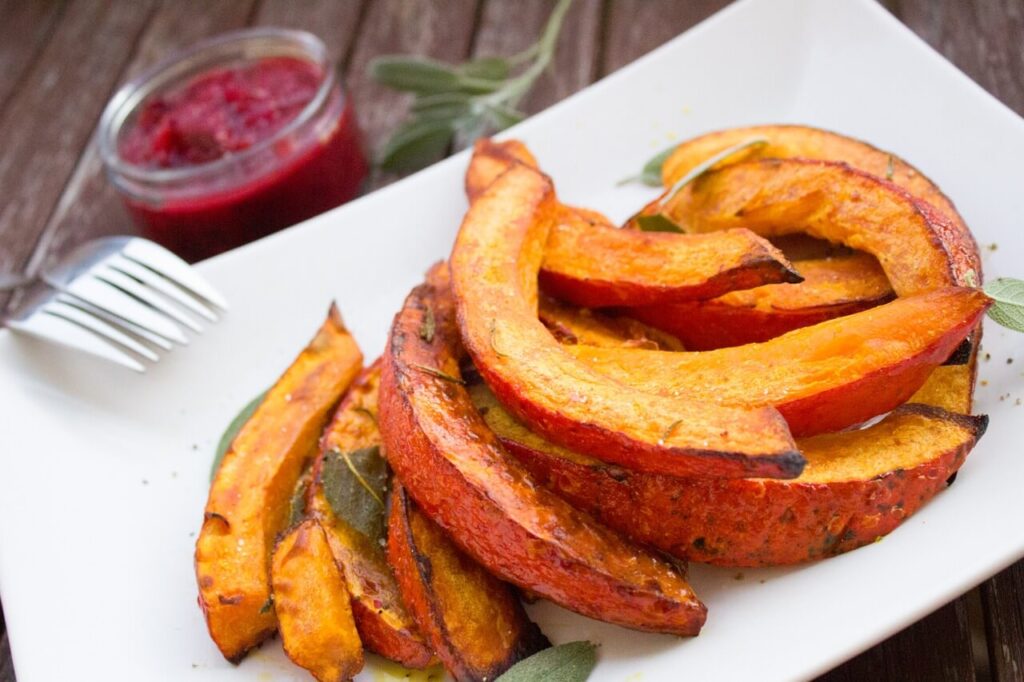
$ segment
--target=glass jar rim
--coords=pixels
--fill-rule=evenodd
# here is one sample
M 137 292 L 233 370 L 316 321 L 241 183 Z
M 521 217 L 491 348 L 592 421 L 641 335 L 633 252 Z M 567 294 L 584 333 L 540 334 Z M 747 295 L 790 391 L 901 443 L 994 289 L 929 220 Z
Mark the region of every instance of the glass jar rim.
M 215 176 L 258 155 L 309 122 L 323 106 L 338 80 L 332 65 L 329 61 L 325 44 L 314 34 L 299 30 L 275 28 L 249 28 L 227 32 L 202 40 L 183 50 L 175 52 L 121 86 L 108 103 L 101 116 L 98 128 L 98 145 L 101 158 L 109 173 L 139 182 L 160 184 L 197 179 L 207 176 Z M 209 52 L 214 53 L 231 45 L 269 39 L 292 44 L 323 70 L 323 78 L 314 96 L 295 117 L 270 136 L 241 151 L 232 153 L 206 163 L 176 168 L 152 168 L 129 163 L 121 158 L 118 148 L 118 141 L 122 127 L 134 111 L 156 90 L 179 77 L 177 69 Z

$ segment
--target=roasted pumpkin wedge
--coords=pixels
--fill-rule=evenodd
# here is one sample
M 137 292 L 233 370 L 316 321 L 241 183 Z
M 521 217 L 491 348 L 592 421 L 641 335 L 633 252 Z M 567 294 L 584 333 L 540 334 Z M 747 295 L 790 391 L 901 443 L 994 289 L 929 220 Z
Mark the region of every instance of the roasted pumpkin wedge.
M 521 465 L 503 449 L 473 406 L 460 376 L 459 363 L 462 358 L 454 309 L 442 269 L 431 272 L 431 283 L 415 288 L 394 320 L 385 354 L 380 395 L 380 431 L 390 465 L 420 509 L 464 551 L 494 575 L 584 615 L 636 629 L 683 635 L 698 634 L 707 612 L 676 567 L 628 543 L 546 489 L 536 486 Z
M 911 403 L 897 408 L 880 422 L 863 430 L 823 435 L 797 441 L 809 463 L 800 477 L 792 480 L 753 479 L 733 480 L 685 479 L 640 473 L 612 466 L 552 444 L 528 430 L 503 408 L 482 382 L 470 388 L 474 403 L 502 444 L 528 468 L 535 479 L 602 522 L 641 543 L 650 544 L 680 558 L 726 566 L 766 566 L 797 563 L 849 551 L 886 535 L 946 486 L 946 480 L 956 471 L 985 429 L 987 418 L 959 415 L 931 406 Z
M 325 487 L 328 459 L 379 455 L 380 437 L 376 421 L 380 369 L 378 361 L 366 369 L 350 388 L 321 439 L 320 452 L 313 466 L 313 480 L 308 492 L 308 514 L 323 526 L 333 556 L 343 571 L 348 592 L 352 598 L 352 609 L 362 641 L 369 650 L 410 668 L 425 668 L 433 662 L 433 654 L 403 603 L 398 585 L 390 569 L 382 546 L 384 510 L 383 499 L 377 511 L 382 519 L 380 537 L 371 537 L 355 527 L 347 520 L 335 514 Z
M 587 363 L 573 358 L 566 350 L 584 348 L 560 345 L 537 319 L 537 275 L 544 246 L 559 209 L 550 180 L 535 170 L 519 164 L 504 174 L 470 207 L 456 240 L 450 265 L 463 342 L 481 374 L 512 412 L 553 441 L 572 446 L 595 457 L 635 469 L 676 475 L 795 477 L 804 464 L 779 413 L 771 408 L 744 409 L 721 406 L 683 394 L 670 397 L 630 388 L 593 370 Z
M 680 351 L 684 350 L 682 343 L 675 336 L 626 316 L 610 316 L 594 310 L 565 304 L 549 297 L 540 297 L 538 317 L 560 343 L 572 345 L 578 344 L 611 347 L 631 347 Z
M 421 628 L 449 672 L 458 682 L 487 682 L 493 680 L 518 661 L 550 646 L 550 642 L 529 618 L 512 588 L 499 580 L 457 548 L 439 527 L 422 513 L 397 483 L 391 495 L 388 522 L 388 558 L 400 585 L 403 596 Z
M 233 441 L 216 474 L 209 493 L 203 524 L 196 543 L 195 564 L 200 603 L 212 638 L 226 658 L 236 662 L 275 631 L 276 622 L 273 610 L 265 608 L 270 596 L 269 562 L 276 536 L 287 526 L 290 513 L 290 499 L 304 466 L 315 456 L 318 438 L 335 405 L 362 367 L 362 354 L 333 304 L 328 316 L 318 333 L 272 388 Z
M 292 529 L 278 543 L 272 557 L 271 573 L 273 592 L 273 609 L 276 614 L 284 651 L 293 662 L 309 671 L 320 682 L 343 682 L 350 679 L 362 669 L 364 661 L 362 644 L 355 624 L 351 607 L 351 598 L 346 589 L 344 579 L 332 555 L 324 532 L 316 521 L 307 519 Z
M 573 346 L 565 349 L 600 373 L 638 389 L 668 396 L 683 395 L 724 405 L 753 408 L 773 405 L 783 414 L 795 436 L 836 431 L 864 421 L 902 404 L 924 384 L 931 371 L 943 363 L 979 322 L 992 301 L 978 289 L 947 287 L 897 299 L 876 308 L 793 331 L 760 344 L 693 353 Z
M 586 307 L 657 304 L 713 298 L 727 292 L 772 283 L 802 281 L 785 257 L 767 241 L 744 229 L 740 229 L 709 235 L 686 235 L 666 233 L 648 233 L 618 230 L 601 214 L 559 205 L 557 219 L 550 232 L 540 275 L 542 288 L 558 298 Z M 467 194 L 473 199 L 480 196 L 491 183 L 512 165 L 520 162 L 535 168 L 537 163 L 520 142 L 497 143 L 487 140 L 477 142 L 466 177 Z
M 753 146 L 726 160 L 724 164 L 760 158 L 797 158 L 841 162 L 888 181 L 907 190 L 910 194 L 931 204 L 957 224 L 969 240 L 970 234 L 954 205 L 928 177 L 899 157 L 862 141 L 829 131 L 806 126 L 792 125 L 763 125 L 735 128 L 711 133 L 689 140 L 679 145 L 662 165 L 664 185 L 670 187 L 699 164 L 725 150 L 750 139 L 763 139 L 767 144 Z
M 774 284 L 733 292 L 712 300 L 624 309 L 628 315 L 677 337 L 691 350 L 701 351 L 766 341 L 790 331 L 871 308 L 891 300 L 893 293 L 887 278 L 875 258 L 862 252 L 844 256 L 803 260 L 794 263 L 805 280 L 798 284 Z

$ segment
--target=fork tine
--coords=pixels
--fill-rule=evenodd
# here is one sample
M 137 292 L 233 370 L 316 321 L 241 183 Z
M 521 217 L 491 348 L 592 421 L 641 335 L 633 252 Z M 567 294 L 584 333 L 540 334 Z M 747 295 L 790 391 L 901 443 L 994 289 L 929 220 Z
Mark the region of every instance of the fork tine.
M 60 293 L 55 299 L 61 302 L 79 309 L 88 314 L 101 319 L 114 327 L 125 331 L 138 337 L 164 350 L 169 351 L 173 350 L 173 344 L 165 338 L 146 329 L 133 324 L 104 310 L 68 294 Z
M 228 310 L 228 305 L 223 296 L 217 291 L 187 263 L 166 249 L 152 242 L 139 239 L 132 239 L 123 247 L 122 252 L 124 256 L 145 266 L 190 290 L 222 310 Z
M 92 272 L 93 276 L 114 286 L 139 299 L 146 304 L 166 315 L 197 333 L 202 333 L 202 327 L 193 320 L 152 290 L 133 279 L 123 274 L 109 268 L 95 268 Z
M 131 277 L 160 292 L 178 303 L 211 322 L 215 322 L 219 319 L 212 309 L 201 303 L 197 297 L 168 279 L 150 269 L 124 257 L 120 254 L 116 254 L 105 261 L 105 265 L 115 270 Z
M 90 277 L 82 277 L 73 281 L 65 288 L 65 292 L 81 299 L 118 317 L 182 345 L 188 345 L 188 340 L 180 328 L 168 319 L 119 289 L 101 280 Z
M 12 330 L 74 349 L 115 363 L 141 373 L 145 372 L 145 367 L 140 363 L 110 343 L 101 339 L 93 333 L 64 318 L 47 313 L 28 316 L 28 319 L 8 320 L 6 324 Z
M 76 307 L 58 300 L 54 300 L 44 306 L 44 311 L 75 323 L 98 335 L 118 344 L 153 362 L 159 361 L 159 356 L 149 348 L 99 318 Z

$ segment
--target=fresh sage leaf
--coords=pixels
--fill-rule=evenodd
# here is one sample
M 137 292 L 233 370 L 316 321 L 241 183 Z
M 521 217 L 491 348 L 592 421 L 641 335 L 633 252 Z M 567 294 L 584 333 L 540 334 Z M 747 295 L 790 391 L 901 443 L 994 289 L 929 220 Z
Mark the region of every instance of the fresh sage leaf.
M 475 59 L 465 63 L 459 68 L 459 72 L 463 75 L 478 79 L 497 81 L 505 80 L 509 75 L 510 71 L 510 64 L 506 59 L 499 57 L 486 57 Z
M 383 539 L 385 530 L 385 502 L 388 473 L 386 462 L 381 455 L 379 447 L 373 446 L 344 453 L 334 450 L 325 453 L 320 474 L 320 483 L 328 503 L 336 516 L 375 542 Z
M 657 213 L 650 215 L 640 215 L 636 217 L 636 223 L 641 231 L 650 232 L 666 232 L 683 233 L 684 231 L 670 218 L 663 213 Z
M 576 641 L 545 649 L 517 663 L 497 678 L 495 682 L 533 682 L 537 680 L 548 682 L 582 682 L 587 680 L 596 665 L 596 645 L 587 641 Z
M 751 147 L 767 144 L 768 140 L 761 138 L 753 138 L 728 148 L 708 158 L 693 168 L 682 178 L 672 185 L 659 201 L 659 207 L 663 207 L 669 202 L 686 186 L 706 173 L 719 163 L 732 156 Z
M 453 122 L 447 119 L 438 119 L 434 120 L 414 120 L 404 125 L 390 138 L 381 151 L 378 163 L 381 168 L 390 171 L 405 171 L 419 168 L 443 156 L 453 136 Z
M 1012 278 L 999 278 L 985 285 L 984 291 L 994 302 L 988 311 L 988 316 L 999 324 L 1015 331 L 1024 332 L 1024 281 Z
M 265 397 L 268 391 L 264 391 L 246 404 L 232 420 L 222 434 L 216 448 L 211 468 L 210 478 L 212 482 L 220 465 L 232 442 L 246 422 L 250 419 Z
M 308 465 L 306 469 L 302 474 L 296 484 L 290 502 L 289 526 L 294 525 L 301 521 L 305 515 L 307 494 L 311 483 L 311 469 Z
M 653 187 L 658 187 L 662 186 L 662 172 L 663 164 L 667 159 L 675 150 L 678 145 L 673 145 L 657 154 L 649 159 L 642 168 L 640 174 L 625 178 L 618 183 L 619 186 L 633 182 L 639 182 L 645 185 Z
M 434 60 L 416 57 L 390 55 L 376 58 L 370 64 L 370 74 L 378 83 L 397 90 L 422 94 L 439 93 L 459 88 L 459 76 L 451 66 Z
M 504 105 L 497 105 L 489 107 L 487 111 L 488 117 L 493 125 L 498 129 L 505 129 L 520 122 L 524 119 L 525 115 L 519 111 Z

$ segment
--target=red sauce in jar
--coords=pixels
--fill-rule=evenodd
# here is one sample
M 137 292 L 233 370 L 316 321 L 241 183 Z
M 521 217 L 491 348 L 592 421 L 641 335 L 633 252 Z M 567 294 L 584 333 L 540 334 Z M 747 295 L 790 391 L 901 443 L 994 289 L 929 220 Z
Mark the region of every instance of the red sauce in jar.
M 226 165 L 224 176 L 199 176 L 199 185 L 167 192 L 158 201 L 127 199 L 127 206 L 148 236 L 191 261 L 202 259 L 268 234 L 339 205 L 355 196 L 368 170 L 351 109 L 343 100 L 336 85 L 317 115 L 326 119 L 309 124 L 318 126 L 314 137 L 280 133 L 315 99 L 324 77 L 318 64 L 291 57 L 270 57 L 231 68 L 218 68 L 202 73 L 183 85 L 146 101 L 130 126 L 124 130 L 118 142 L 118 154 L 126 163 L 149 170 L 195 168 L 227 159 L 279 137 L 262 155 L 244 168 Z

